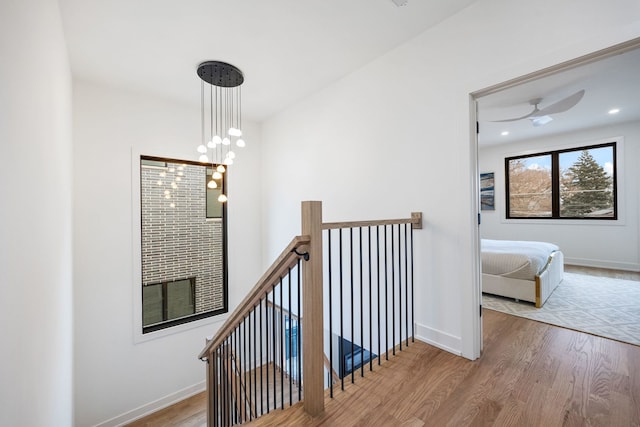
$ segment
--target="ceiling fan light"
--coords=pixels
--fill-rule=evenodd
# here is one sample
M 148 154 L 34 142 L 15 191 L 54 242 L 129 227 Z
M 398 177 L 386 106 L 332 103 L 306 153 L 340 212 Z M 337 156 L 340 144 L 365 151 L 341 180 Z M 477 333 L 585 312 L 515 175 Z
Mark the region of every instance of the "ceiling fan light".
M 538 127 L 546 124 L 552 121 L 553 119 L 552 117 L 548 116 L 544 115 L 546 116 L 534 117 L 536 118 L 530 118 L 531 121 L 534 127 Z

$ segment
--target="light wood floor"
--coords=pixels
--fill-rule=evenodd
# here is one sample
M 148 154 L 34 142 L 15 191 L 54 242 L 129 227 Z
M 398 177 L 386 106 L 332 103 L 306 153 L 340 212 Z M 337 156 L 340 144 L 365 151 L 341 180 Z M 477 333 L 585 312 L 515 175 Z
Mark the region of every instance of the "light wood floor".
M 622 343 L 488 310 L 483 313 L 485 350 L 479 359 L 472 362 L 422 343 L 417 342 L 371 374 L 346 386 L 345 392 L 336 392 L 335 399 L 327 399 L 325 415 L 311 419 L 299 407 L 274 412 L 248 425 L 255 426 L 319 425 L 334 426 L 489 426 L 635 426 L 640 425 L 640 347 Z M 206 422 L 205 395 L 201 394 L 136 422 L 131 426 L 199 426 Z M 590 272 L 597 275 L 620 274 L 597 269 Z M 567 267 L 566 271 L 590 274 Z M 640 278 L 624 277 L 633 281 Z

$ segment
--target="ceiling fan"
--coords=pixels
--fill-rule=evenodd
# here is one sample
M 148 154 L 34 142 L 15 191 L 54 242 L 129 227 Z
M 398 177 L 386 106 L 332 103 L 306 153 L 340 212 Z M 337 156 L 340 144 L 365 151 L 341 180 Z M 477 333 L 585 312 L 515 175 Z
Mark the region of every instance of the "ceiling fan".
M 534 126 L 541 126 L 548 123 L 554 119 L 550 115 L 564 112 L 575 106 L 584 96 L 585 90 L 583 89 L 563 99 L 544 108 L 539 109 L 538 104 L 542 102 L 542 98 L 536 98 L 529 101 L 530 105 L 534 106 L 533 111 L 523 116 L 515 118 L 493 121 L 496 122 L 508 122 L 521 120 L 529 118 Z

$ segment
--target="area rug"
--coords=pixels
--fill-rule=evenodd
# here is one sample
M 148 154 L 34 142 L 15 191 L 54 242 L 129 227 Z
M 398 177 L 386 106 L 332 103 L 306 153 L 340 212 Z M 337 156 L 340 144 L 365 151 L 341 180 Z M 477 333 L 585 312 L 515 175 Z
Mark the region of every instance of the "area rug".
M 541 308 L 537 309 L 533 304 L 525 302 L 516 302 L 512 299 L 483 294 L 483 307 L 509 314 L 617 340 L 640 346 L 640 282 L 635 281 L 568 273 L 564 273 L 564 279 Z

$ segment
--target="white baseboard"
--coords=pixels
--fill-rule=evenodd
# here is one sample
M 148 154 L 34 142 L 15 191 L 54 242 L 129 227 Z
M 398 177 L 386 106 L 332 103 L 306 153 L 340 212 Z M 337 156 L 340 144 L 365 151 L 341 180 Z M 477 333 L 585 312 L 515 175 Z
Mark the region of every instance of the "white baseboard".
M 565 264 L 578 266 L 591 267 L 603 268 L 620 270 L 631 271 L 637 272 L 640 271 L 640 264 L 636 263 L 628 263 L 612 261 L 605 261 L 589 259 L 575 258 L 569 258 L 565 256 L 564 261 Z
M 452 335 L 427 326 L 416 323 L 416 338 L 426 343 L 434 346 L 458 356 L 462 356 L 461 345 L 461 338 Z
M 93 427 L 118 427 L 134 421 L 171 405 L 192 396 L 205 390 L 207 384 L 203 381 L 173 393 L 120 415 L 98 424 Z

